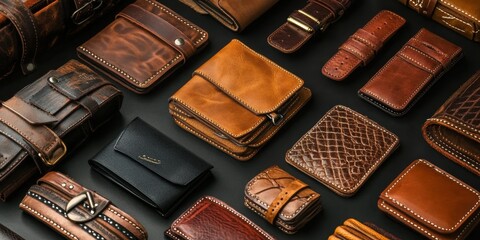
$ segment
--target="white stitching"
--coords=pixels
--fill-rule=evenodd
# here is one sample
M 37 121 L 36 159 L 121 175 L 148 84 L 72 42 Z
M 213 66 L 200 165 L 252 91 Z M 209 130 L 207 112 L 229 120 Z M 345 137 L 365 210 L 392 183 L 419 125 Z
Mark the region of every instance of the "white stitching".
M 119 217 L 124 220 L 130 224 L 141 233 L 144 238 L 147 239 L 147 237 L 145 231 L 143 230 L 132 221 L 128 218 L 124 216 L 120 213 L 119 212 L 114 210 L 110 207 L 108 207 L 108 210 Z
M 480 20 L 475 17 L 472 15 L 454 5 L 443 0 L 440 0 L 440 2 L 444 4 L 461 12 L 470 17 L 478 22 L 480 22 Z

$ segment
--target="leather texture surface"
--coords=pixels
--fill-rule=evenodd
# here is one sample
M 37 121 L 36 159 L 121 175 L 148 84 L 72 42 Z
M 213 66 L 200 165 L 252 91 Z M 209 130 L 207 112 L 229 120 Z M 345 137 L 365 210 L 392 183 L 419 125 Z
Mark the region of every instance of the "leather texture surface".
M 326 113 L 304 136 L 298 140 L 286 154 L 286 161 L 290 164 L 312 177 L 341 196 L 348 197 L 354 195 L 365 182 L 388 156 L 396 149 L 399 144 L 398 137 L 368 118 L 344 106 L 337 105 Z
M 389 215 L 430 239 L 448 240 L 455 239 L 466 239 L 471 230 L 475 228 L 479 221 L 480 213 L 480 193 L 476 190 L 439 168 L 425 160 L 420 159 L 413 162 L 381 193 L 378 203 L 378 207 L 383 211 Z
M 0 239 L 3 240 L 24 240 L 23 238 L 14 232 L 7 228 L 1 224 L 0 225 Z
M 351 218 L 344 221 L 343 225 L 337 227 L 334 232 L 331 236 L 329 236 L 328 240 L 388 240 L 392 239 L 393 240 L 398 238 L 390 238 L 389 236 L 385 236 L 381 233 L 374 229 L 362 223 L 355 219 Z

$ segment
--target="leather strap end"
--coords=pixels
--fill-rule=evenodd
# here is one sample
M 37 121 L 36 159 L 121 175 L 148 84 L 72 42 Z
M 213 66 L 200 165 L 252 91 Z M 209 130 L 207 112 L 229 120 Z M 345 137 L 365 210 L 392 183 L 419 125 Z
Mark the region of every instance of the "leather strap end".
M 293 181 L 292 181 L 289 185 L 281 191 L 270 205 L 265 215 L 265 219 L 271 224 L 272 224 L 282 208 L 289 202 L 291 198 L 297 194 L 298 192 L 307 187 L 308 187 L 308 185 L 304 183 L 297 179 Z

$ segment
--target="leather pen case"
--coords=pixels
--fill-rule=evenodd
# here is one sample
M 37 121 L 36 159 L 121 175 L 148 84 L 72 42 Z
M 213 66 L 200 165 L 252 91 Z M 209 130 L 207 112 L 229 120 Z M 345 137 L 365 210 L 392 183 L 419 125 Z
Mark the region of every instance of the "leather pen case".
M 20 208 L 25 212 L 36 218 L 68 239 L 117 240 L 144 240 L 148 239 L 147 233 L 142 225 L 129 215 L 118 208 L 109 200 L 99 194 L 84 187 L 77 183 L 73 180 L 57 172 L 49 172 L 37 181 L 37 184 L 31 187 L 20 204 Z
M 181 127 L 235 158 L 241 160 L 251 159 L 265 143 L 269 141 L 282 126 L 289 120 L 304 106 L 311 96 L 311 91 L 303 86 L 304 81 L 246 46 L 238 40 L 233 40 L 195 71 L 192 78 L 170 98 L 169 109 L 176 123 Z
M 373 224 L 369 223 L 362 223 L 355 219 L 351 218 L 344 221 L 343 225 L 337 227 L 334 232 L 331 236 L 329 236 L 328 240 L 342 240 L 346 239 L 357 240 L 398 240 L 400 239 L 389 233 Z
M 51 71 L 36 81 L 19 91 L 12 98 L 0 104 L 0 199 L 3 200 L 31 177 L 35 175 L 44 174 L 63 159 L 66 154 L 70 152 L 84 141 L 98 128 L 114 116 L 121 106 L 123 97 L 122 93 L 107 81 L 100 77 L 87 67 L 79 62 L 72 60 L 56 70 Z
M 157 210 L 163 216 L 169 216 L 188 195 L 210 176 L 210 169 L 213 167 L 139 118 L 135 118 L 120 135 L 120 136 L 90 160 L 89 163 L 93 169 L 122 187 Z
M 430 239 L 443 240 L 459 240 L 466 239 L 468 235 L 477 225 L 480 220 L 480 193 L 470 186 L 461 181 L 429 162 L 423 159 L 412 162 L 381 194 L 378 201 L 379 209 L 421 234 Z
M 247 240 L 274 240 L 274 238 L 254 223 L 231 207 L 225 203 L 211 196 L 205 196 L 197 201 L 191 208 L 186 211 L 177 219 L 173 222 L 170 228 L 165 231 L 165 235 L 168 239 L 179 240 L 207 239 L 212 240 L 238 239 Z
M 429 145 L 448 158 L 480 176 L 480 115 L 478 114 L 480 107 L 480 71 L 477 71 L 474 75 L 457 90 L 437 111 L 431 118 L 427 119 L 422 128 L 423 136 Z
M 77 48 L 78 56 L 85 62 L 134 92 L 141 94 L 147 93 L 187 61 L 193 55 L 203 48 L 207 44 L 208 36 L 207 32 L 187 20 L 173 11 L 153 0 L 138 0 L 121 11 L 113 22 L 92 38 Z
M 286 233 L 293 235 L 321 211 L 322 207 L 319 194 L 312 190 L 308 185 L 294 177 L 277 166 L 273 166 L 258 174 L 246 184 L 244 203 L 247 207 L 261 216 L 271 224 L 273 224 Z
M 348 197 L 353 196 L 365 182 L 383 162 L 399 145 L 399 140 L 397 136 L 375 122 L 349 108 L 338 105 L 331 109 L 303 136 L 298 140 L 286 154 L 286 161 L 290 164 L 323 184 L 341 196 Z
M 0 225 L 0 239 L 5 240 L 25 240 L 17 234 L 1 224 Z
M 384 111 L 394 116 L 399 116 L 404 115 L 433 84 L 461 58 L 462 49 L 458 46 L 425 29 L 422 29 L 413 37 L 387 62 L 385 66 L 378 71 L 358 92 L 359 96 L 370 103 L 378 107 Z

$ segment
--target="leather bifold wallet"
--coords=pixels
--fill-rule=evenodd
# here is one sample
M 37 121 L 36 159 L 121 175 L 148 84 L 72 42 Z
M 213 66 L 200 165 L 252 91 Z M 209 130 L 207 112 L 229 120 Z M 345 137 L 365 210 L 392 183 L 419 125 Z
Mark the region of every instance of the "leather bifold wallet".
M 135 118 L 126 128 L 117 139 L 107 146 L 89 161 L 92 168 L 155 208 L 163 216 L 167 216 L 173 212 L 180 203 L 206 179 L 210 176 L 210 170 L 212 166 L 187 150 L 139 118 Z
M 257 225 L 222 201 L 210 196 L 205 196 L 197 201 L 194 205 L 173 222 L 170 228 L 165 231 L 165 235 L 168 239 L 179 240 L 224 240 L 228 239 L 249 240 L 274 240 L 274 238 Z
M 384 111 L 394 116 L 400 116 L 405 114 L 434 83 L 458 61 L 462 56 L 462 49 L 458 46 L 425 29 L 422 29 L 413 37 L 387 62 L 385 66 L 378 71 L 358 92 L 359 96 Z
M 351 218 L 344 221 L 343 225 L 337 227 L 334 232 L 331 236 L 329 236 L 328 240 L 346 240 L 344 239 L 353 240 L 400 240 L 396 237 L 382 229 L 373 224 L 369 223 L 362 223 L 355 219 Z
M 182 65 L 193 55 L 207 44 L 208 35 L 205 31 L 156 1 L 146 0 L 138 0 L 121 11 L 112 23 L 88 41 L 77 48 L 77 53 L 82 60 L 134 92 L 142 94 L 149 92 L 156 85 Z
M 439 108 L 435 114 L 424 123 L 422 130 L 423 135 L 428 144 L 445 156 L 476 174 L 480 177 L 480 116 L 479 112 L 480 106 L 480 71 L 478 71 L 466 82 Z
M 297 179 L 277 166 L 273 166 L 260 173 L 247 183 L 245 190 L 245 197 L 244 202 L 247 207 L 261 216 L 271 224 L 275 225 L 281 230 L 289 234 L 294 234 L 320 212 L 322 208 L 319 194 L 312 190 L 308 185 Z
M 85 188 L 77 183 L 73 180 L 57 172 L 49 172 L 37 181 L 37 184 L 31 187 L 20 204 L 21 209 L 39 220 L 68 239 L 96 240 L 100 239 L 117 240 L 129 240 L 133 239 L 144 240 L 148 239 L 147 233 L 143 226 L 132 217 L 115 206 L 112 202 L 95 192 Z
M 425 160 L 416 160 L 411 164 L 382 192 L 378 201 L 378 205 L 379 209 L 430 239 L 443 240 L 459 240 L 466 239 L 468 235 L 477 225 L 480 220 L 480 192 L 449 174 L 436 166 Z
M 253 157 L 264 144 L 271 139 L 278 130 L 301 109 L 311 97 L 310 90 L 304 87 L 302 80 L 246 46 L 238 40 L 233 40 L 215 55 L 195 71 L 192 78 L 170 98 L 169 109 L 176 123 L 181 127 L 213 145 L 226 153 L 239 160 L 247 160 Z

